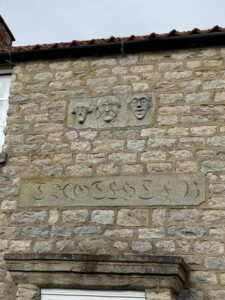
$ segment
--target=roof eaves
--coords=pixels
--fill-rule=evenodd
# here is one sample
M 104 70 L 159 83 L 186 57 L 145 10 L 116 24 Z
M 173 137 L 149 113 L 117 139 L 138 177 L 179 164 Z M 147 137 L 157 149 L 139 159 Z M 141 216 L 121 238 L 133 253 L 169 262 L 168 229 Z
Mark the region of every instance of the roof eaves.
M 195 27 L 192 31 L 180 32 L 173 30 L 165 34 L 159 34 L 153 33 L 143 36 L 135 36 L 133 35 L 129 37 L 123 38 L 110 37 L 109 39 L 95 39 L 84 41 L 79 41 L 75 40 L 68 43 L 42 44 L 24 46 L 20 46 L 5 48 L 0 50 L 0 63 L 6 57 L 10 56 L 13 61 L 19 61 L 35 59 L 60 58 L 68 56 L 72 57 L 109 54 L 118 53 L 130 53 L 144 51 L 166 50 L 171 49 L 198 47 L 218 45 L 225 45 L 225 29 L 215 25 L 213 28 L 206 30 L 200 30 Z

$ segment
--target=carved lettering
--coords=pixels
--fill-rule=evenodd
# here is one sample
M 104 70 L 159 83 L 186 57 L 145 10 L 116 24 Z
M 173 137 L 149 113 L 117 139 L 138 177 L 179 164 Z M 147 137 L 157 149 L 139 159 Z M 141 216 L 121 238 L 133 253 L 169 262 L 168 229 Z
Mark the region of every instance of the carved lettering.
M 20 201 L 20 206 L 98 206 L 114 206 L 163 205 L 197 205 L 205 200 L 205 182 L 203 176 L 173 175 L 164 175 L 148 176 L 113 176 L 104 178 L 100 177 L 95 179 L 91 178 L 77 178 L 57 179 L 38 181 L 26 179 L 22 181 Z

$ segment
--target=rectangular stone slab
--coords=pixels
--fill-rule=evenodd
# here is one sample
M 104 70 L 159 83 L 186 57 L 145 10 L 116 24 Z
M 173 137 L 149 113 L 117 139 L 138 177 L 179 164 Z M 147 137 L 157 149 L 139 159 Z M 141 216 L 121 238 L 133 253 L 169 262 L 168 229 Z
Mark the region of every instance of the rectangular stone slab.
M 140 206 L 163 205 L 174 205 L 178 206 L 197 205 L 205 201 L 205 179 L 203 175 L 171 175 L 157 175 L 135 176 L 118 176 L 82 178 L 63 178 L 51 179 L 47 178 L 41 179 L 22 179 L 19 204 L 22 207 L 60 206 L 58 207 L 71 206 Z

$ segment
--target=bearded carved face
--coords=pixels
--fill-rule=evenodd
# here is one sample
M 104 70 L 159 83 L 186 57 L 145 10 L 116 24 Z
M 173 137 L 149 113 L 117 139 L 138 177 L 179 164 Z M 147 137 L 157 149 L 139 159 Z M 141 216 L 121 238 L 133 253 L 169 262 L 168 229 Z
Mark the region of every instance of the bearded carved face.
M 149 99 L 145 97 L 141 96 L 143 97 L 134 97 L 130 103 L 130 107 L 132 111 L 132 112 L 137 119 L 140 120 L 144 119 L 147 113 L 150 108 L 151 104 L 151 99 Z
M 98 103 L 98 118 L 101 117 L 106 123 L 110 123 L 112 120 L 116 118 L 119 112 L 120 106 L 119 102 L 111 100 L 105 100 L 107 101 L 102 101 Z

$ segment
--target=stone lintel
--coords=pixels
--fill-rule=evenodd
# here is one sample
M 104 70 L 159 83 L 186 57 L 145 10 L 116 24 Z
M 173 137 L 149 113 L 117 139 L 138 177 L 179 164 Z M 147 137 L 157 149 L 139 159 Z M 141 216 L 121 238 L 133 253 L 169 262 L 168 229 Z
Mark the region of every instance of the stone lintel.
M 57 207 L 76 206 L 87 207 L 108 206 L 112 207 L 119 206 L 136 206 L 168 205 L 183 206 L 198 205 L 205 201 L 205 180 L 204 176 L 199 174 L 191 175 L 170 174 L 168 175 L 118 176 L 110 176 L 90 178 L 85 177 L 81 178 L 72 177 L 44 178 L 26 178 L 22 179 L 19 206 L 24 207 Z
M 145 256 L 129 255 L 121 256 L 99 255 L 53 254 L 47 254 L 11 253 L 5 255 L 7 267 L 11 274 L 15 283 L 20 284 L 34 284 L 40 287 L 65 288 L 110 289 L 122 289 L 141 290 L 161 288 L 170 290 L 178 294 L 188 279 L 188 270 L 182 258 L 178 257 L 162 256 Z

